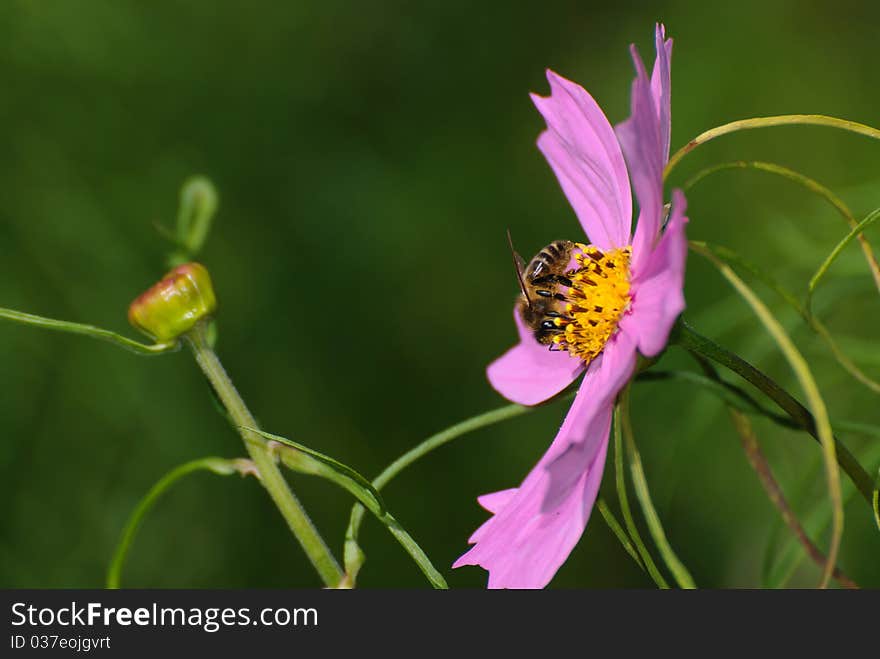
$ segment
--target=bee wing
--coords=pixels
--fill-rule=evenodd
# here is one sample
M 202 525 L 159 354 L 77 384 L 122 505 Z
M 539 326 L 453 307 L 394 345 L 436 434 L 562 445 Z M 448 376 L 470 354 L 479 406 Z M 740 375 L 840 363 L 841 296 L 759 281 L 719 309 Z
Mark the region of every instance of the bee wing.
M 525 267 L 525 261 L 515 250 L 509 228 L 507 230 L 507 237 L 517 275 L 517 278 L 521 292 L 526 301 L 529 308 L 531 308 L 532 304 L 527 291 L 523 278 L 523 274 Z

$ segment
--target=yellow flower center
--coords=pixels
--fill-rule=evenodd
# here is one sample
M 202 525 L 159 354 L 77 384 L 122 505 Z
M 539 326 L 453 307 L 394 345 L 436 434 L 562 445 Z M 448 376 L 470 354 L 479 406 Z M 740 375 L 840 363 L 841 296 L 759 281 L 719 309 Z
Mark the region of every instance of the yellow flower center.
M 631 252 L 631 247 L 614 249 L 604 253 L 593 245 L 577 244 L 574 254 L 578 267 L 567 274 L 573 285 L 566 292 L 565 314 L 554 319 L 556 326 L 565 331 L 553 336 L 554 344 L 588 363 L 598 355 L 616 331 L 621 317 L 629 309 L 630 297 L 629 267 Z

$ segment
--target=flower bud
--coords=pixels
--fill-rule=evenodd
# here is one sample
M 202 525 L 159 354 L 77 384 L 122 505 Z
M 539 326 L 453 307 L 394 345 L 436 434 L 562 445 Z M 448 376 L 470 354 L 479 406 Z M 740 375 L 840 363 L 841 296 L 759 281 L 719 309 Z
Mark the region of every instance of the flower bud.
M 209 273 L 205 267 L 194 262 L 178 266 L 164 276 L 162 280 L 135 299 L 130 306 L 128 314 L 129 321 L 134 327 L 150 336 L 158 342 L 168 342 L 174 340 L 194 327 L 199 321 L 212 315 L 216 308 L 216 300 Z

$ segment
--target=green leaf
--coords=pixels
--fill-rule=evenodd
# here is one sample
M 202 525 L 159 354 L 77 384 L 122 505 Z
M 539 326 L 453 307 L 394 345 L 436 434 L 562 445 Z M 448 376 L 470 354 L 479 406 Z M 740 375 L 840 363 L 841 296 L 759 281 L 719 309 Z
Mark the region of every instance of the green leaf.
M 274 441 L 296 450 L 284 455 L 284 462 L 286 466 L 301 473 L 318 476 L 328 479 L 347 490 L 356 497 L 359 501 L 365 498 L 370 500 L 369 509 L 381 517 L 387 511 L 382 497 L 369 481 L 352 468 L 328 456 L 282 436 L 277 435 L 255 428 L 242 426 L 241 428 L 258 434 L 268 440 Z
M 438 572 L 422 549 L 409 534 L 387 510 L 377 489 L 355 470 L 336 460 L 298 443 L 281 436 L 266 432 L 256 428 L 242 427 L 282 446 L 279 456 L 286 466 L 298 472 L 322 477 L 331 481 L 348 491 L 387 528 L 417 564 L 433 587 L 440 589 L 449 588 L 444 577 Z M 345 555 L 355 561 L 360 553 L 361 559 L 357 566 L 363 563 L 363 554 L 359 547 L 352 546 L 347 538 L 345 548 Z M 349 586 L 353 586 L 357 571 L 352 572 L 347 569 L 345 581 Z

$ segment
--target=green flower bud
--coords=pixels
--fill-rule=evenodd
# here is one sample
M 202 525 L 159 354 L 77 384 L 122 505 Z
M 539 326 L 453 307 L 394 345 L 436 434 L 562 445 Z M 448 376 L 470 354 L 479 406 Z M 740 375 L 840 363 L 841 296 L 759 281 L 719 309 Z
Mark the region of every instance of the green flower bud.
M 211 316 L 216 308 L 216 300 L 209 273 L 205 267 L 198 263 L 193 262 L 178 266 L 164 276 L 162 280 L 135 299 L 130 306 L 128 314 L 129 321 L 134 327 L 150 336 L 158 342 L 170 342 L 190 330 L 201 320 Z

